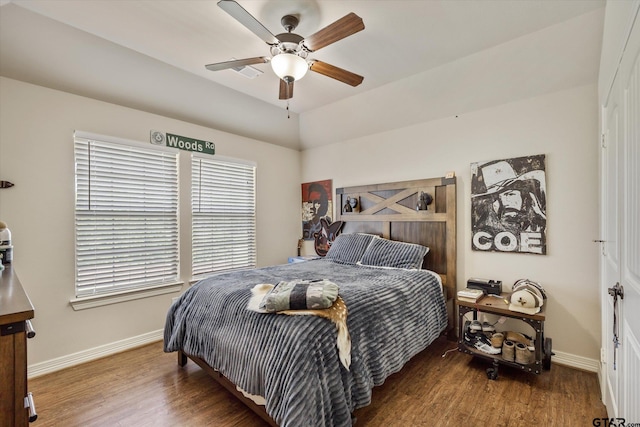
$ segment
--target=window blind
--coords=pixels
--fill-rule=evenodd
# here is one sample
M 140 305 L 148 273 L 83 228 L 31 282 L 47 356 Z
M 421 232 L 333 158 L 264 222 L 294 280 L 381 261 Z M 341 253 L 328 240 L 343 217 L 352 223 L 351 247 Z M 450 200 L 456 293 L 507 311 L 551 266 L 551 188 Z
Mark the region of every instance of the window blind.
M 211 273 L 256 267 L 256 248 L 255 181 L 256 169 L 254 165 L 202 158 L 193 156 L 192 161 L 192 274 L 194 278 Z
M 148 287 L 178 281 L 178 189 L 177 154 L 153 148 L 146 148 L 109 141 L 83 138 L 76 135 L 74 139 L 76 188 L 75 220 L 76 274 L 76 297 L 95 295 Z

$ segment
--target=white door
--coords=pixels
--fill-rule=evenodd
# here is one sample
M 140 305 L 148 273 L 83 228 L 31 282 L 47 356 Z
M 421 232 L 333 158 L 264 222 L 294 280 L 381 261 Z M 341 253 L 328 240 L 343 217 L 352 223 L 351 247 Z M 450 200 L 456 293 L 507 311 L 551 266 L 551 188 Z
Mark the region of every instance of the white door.
M 640 23 L 637 18 L 626 44 L 612 88 L 603 109 L 603 142 L 601 168 L 601 186 L 603 254 L 601 264 L 603 374 L 603 398 L 610 418 L 624 418 L 627 423 L 640 423 Z M 620 288 L 617 305 L 610 289 L 618 284 Z
M 610 417 L 614 417 L 619 414 L 618 401 L 621 366 L 619 366 L 619 347 L 615 347 L 613 340 L 613 299 L 608 296 L 608 288 L 619 282 L 620 272 L 620 248 L 619 197 L 620 177 L 618 173 L 620 169 L 619 164 L 620 159 L 618 155 L 622 122 L 619 98 L 611 95 L 619 93 L 617 81 L 604 109 L 604 117 L 603 140 L 601 160 L 601 178 L 602 230 L 601 235 L 603 239 L 601 266 L 602 278 L 601 283 L 602 309 L 602 344 L 604 353 L 603 376 L 603 400 L 606 406 Z M 618 305 L 622 309 L 622 299 Z

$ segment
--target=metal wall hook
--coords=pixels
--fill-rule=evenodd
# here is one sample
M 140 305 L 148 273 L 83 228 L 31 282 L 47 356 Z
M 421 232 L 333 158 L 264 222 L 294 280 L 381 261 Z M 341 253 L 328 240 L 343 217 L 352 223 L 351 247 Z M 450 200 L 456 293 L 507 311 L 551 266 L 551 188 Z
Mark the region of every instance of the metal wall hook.
M 593 242 L 596 243 L 600 243 L 601 247 L 601 251 L 603 256 L 605 255 L 605 243 L 608 241 L 599 239 L 594 239 Z
M 612 296 L 614 300 L 620 297 L 620 299 L 624 299 L 624 289 L 622 285 L 618 282 L 613 287 L 609 288 L 608 289 L 608 294 Z
M 428 193 L 422 192 L 422 190 L 419 194 L 418 198 L 418 202 L 416 208 L 417 211 L 428 210 L 428 206 L 433 202 L 433 197 Z
M 14 184 L 8 181 L 0 180 L 0 188 L 9 188 L 14 186 Z

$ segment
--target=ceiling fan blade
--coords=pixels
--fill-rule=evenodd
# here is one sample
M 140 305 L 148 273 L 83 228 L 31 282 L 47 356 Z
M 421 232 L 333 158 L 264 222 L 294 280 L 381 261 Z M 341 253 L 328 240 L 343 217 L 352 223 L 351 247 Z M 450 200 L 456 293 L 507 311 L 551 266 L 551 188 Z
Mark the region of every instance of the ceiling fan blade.
M 292 82 L 288 83 L 281 79 L 279 79 L 280 80 L 279 93 L 279 99 L 284 100 L 291 99 L 293 96 L 293 92 L 294 82 Z
M 364 77 L 327 63 L 322 62 L 317 60 L 312 60 L 310 67 L 310 70 L 337 80 L 355 87 L 362 83 Z
M 265 27 L 255 18 L 234 0 L 220 0 L 217 4 L 222 9 L 268 44 L 271 45 L 278 44 L 278 39 Z
M 312 51 L 316 51 L 328 45 L 338 41 L 362 30 L 365 28 L 363 20 L 359 16 L 352 12 L 308 37 L 303 42 L 306 48 Z
M 216 71 L 239 67 L 256 64 L 264 63 L 269 62 L 269 58 L 264 56 L 260 57 L 256 57 L 237 60 L 234 60 L 216 63 L 205 65 L 205 69 L 206 68 L 211 71 Z

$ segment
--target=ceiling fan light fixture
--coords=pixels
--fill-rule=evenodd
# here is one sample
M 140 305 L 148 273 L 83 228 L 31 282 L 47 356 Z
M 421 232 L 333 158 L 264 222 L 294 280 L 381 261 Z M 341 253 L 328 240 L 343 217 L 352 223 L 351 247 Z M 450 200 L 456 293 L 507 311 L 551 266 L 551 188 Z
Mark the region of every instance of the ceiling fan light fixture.
M 335 21 L 305 38 L 293 32 L 300 21 L 298 14 L 282 16 L 281 23 L 286 32 L 274 35 L 266 27 L 234 0 L 218 0 L 218 6 L 246 28 L 260 38 L 269 46 L 271 58 L 264 56 L 259 56 L 204 65 L 207 70 L 216 71 L 239 68 L 243 70 L 250 69 L 249 65 L 271 63 L 273 71 L 279 78 L 279 99 L 290 100 L 293 95 L 294 82 L 304 77 L 309 70 L 355 87 L 362 83 L 363 77 L 327 63 L 312 59 L 307 62 L 308 55 L 365 29 L 364 23 L 361 17 L 352 12 Z
M 271 65 L 274 72 L 279 78 L 284 80 L 288 83 L 299 80 L 306 74 L 309 69 L 309 65 L 305 59 L 297 55 L 289 53 L 282 53 L 274 56 L 271 60 Z

